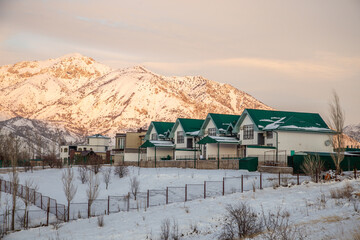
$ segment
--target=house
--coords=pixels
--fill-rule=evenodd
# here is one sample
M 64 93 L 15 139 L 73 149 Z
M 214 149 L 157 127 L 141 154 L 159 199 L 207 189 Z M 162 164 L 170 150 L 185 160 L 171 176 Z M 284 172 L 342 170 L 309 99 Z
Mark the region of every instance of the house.
M 72 150 L 77 151 L 77 146 L 75 145 L 61 145 L 60 148 L 60 158 L 63 162 L 63 164 L 67 164 L 70 158 L 70 151 Z
M 249 109 L 245 109 L 234 128 L 234 133 L 237 133 L 240 140 L 240 149 L 241 155 L 246 157 L 251 156 L 258 156 L 260 161 L 274 161 L 282 163 L 286 163 L 287 157 L 299 151 L 324 152 L 331 152 L 332 148 L 330 139 L 334 131 L 329 128 L 319 114 L 315 113 L 294 112 L 269 110 Z
M 174 125 L 174 122 L 158 122 L 152 121 L 149 126 L 144 138 L 145 142 L 139 147 L 139 150 L 146 149 L 146 159 L 144 154 L 139 153 L 139 160 L 161 160 L 159 159 L 167 160 L 174 159 L 174 145 L 170 137 L 170 133 Z
M 221 114 L 209 113 L 203 123 L 200 129 L 199 135 L 202 139 L 197 143 L 201 145 L 201 159 L 230 159 L 239 157 L 238 147 L 239 141 L 237 137 L 236 133 L 234 134 L 233 130 L 236 124 L 240 117 L 240 115 L 233 115 Z
M 197 143 L 200 139 L 199 135 L 200 129 L 204 121 L 205 120 L 197 119 L 178 118 L 175 123 L 170 133 L 169 137 L 174 140 L 175 146 L 175 155 L 174 159 L 179 160 L 193 160 L 197 159 L 200 155 L 200 148 Z
M 145 135 L 147 131 L 141 128 L 134 132 L 118 133 L 115 137 L 115 149 L 112 150 L 114 157 L 114 162 L 133 161 L 138 161 L 138 156 L 139 148 L 144 142 Z

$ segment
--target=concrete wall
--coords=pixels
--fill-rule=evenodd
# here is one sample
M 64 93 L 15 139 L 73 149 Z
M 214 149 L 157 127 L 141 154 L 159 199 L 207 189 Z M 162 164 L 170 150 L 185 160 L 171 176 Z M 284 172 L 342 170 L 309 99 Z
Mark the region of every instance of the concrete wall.
M 142 136 L 146 134 L 142 132 L 138 133 L 139 132 L 127 132 L 126 134 L 126 138 L 125 142 L 126 146 L 124 147 L 129 148 L 137 148 L 142 144 L 141 137 Z
M 138 161 L 138 153 L 129 153 L 125 152 L 124 155 L 124 160 L 127 161 Z
M 157 159 L 160 159 L 162 157 L 168 157 L 166 156 L 170 155 L 172 159 L 173 157 L 173 149 L 171 148 L 156 148 L 156 155 Z M 154 158 L 155 156 L 155 148 L 147 148 L 147 157 Z
M 220 142 L 219 149 L 219 154 L 220 156 L 225 155 L 237 155 L 237 144 L 221 144 Z M 218 144 L 216 143 L 212 143 L 214 144 L 206 144 L 207 149 L 206 153 L 206 157 L 208 160 L 209 156 L 213 157 L 218 155 Z
M 180 158 L 181 159 L 183 157 L 190 158 L 194 158 L 194 151 L 175 151 L 175 157 L 176 159 Z M 198 158 L 200 154 L 200 151 L 196 151 L 195 154 L 195 158 Z

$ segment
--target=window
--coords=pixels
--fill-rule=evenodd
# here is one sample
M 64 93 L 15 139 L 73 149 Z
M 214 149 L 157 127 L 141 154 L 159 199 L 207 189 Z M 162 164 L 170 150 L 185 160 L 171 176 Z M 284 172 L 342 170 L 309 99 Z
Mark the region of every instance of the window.
M 249 139 L 254 139 L 254 129 L 252 124 L 250 125 L 244 125 L 243 136 L 243 138 L 244 140 Z
M 82 148 L 78 148 L 78 151 L 82 151 Z
M 151 133 L 151 140 L 158 140 L 157 133 L 153 133 L 152 135 Z
M 216 128 L 208 128 L 208 135 L 211 136 L 216 136 Z
M 268 131 L 267 133 L 266 131 L 266 136 L 268 139 L 272 139 L 273 137 L 273 132 L 272 131 Z
M 63 149 L 61 147 L 61 152 L 63 152 Z
M 68 152 L 68 149 L 66 148 L 64 148 L 64 152 Z
M 125 138 L 119 138 L 118 141 L 118 148 L 120 149 L 124 149 L 125 147 Z
M 179 144 L 180 143 L 184 143 L 184 132 L 182 131 L 177 131 L 177 143 Z

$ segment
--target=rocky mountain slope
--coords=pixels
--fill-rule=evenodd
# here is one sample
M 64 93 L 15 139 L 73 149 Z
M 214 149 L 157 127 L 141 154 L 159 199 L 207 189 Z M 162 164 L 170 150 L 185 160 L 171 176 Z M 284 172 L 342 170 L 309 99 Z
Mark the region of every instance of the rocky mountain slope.
M 12 65 L 8 65 L 0 67 L 0 111 L 2 118 L 7 118 L 19 116 L 30 119 L 36 119 L 64 126 L 69 130 L 83 135 L 97 133 L 107 134 L 111 136 L 118 132 L 145 126 L 152 120 L 163 121 L 173 121 L 179 117 L 204 118 L 208 112 L 235 114 L 240 114 L 244 108 L 272 109 L 246 93 L 231 86 L 206 79 L 200 76 L 190 77 L 165 77 L 154 73 L 140 66 L 119 70 L 114 70 L 80 54 L 72 54 L 56 59 L 52 59 L 45 61 L 23 62 Z
M 357 141 L 360 141 L 360 123 L 356 125 L 355 124 L 353 125 L 346 126 L 344 129 L 344 133 L 351 137 Z

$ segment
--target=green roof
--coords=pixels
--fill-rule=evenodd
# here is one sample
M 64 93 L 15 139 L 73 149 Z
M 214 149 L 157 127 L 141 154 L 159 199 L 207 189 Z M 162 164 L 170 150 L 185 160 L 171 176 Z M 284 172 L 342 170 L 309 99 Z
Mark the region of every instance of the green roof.
M 170 134 L 170 138 L 173 138 L 175 134 L 175 131 L 180 123 L 186 135 L 191 136 L 198 136 L 200 129 L 204 121 L 205 120 L 199 119 L 194 119 L 182 118 L 178 118 L 175 123 L 172 129 Z
M 165 136 L 168 131 L 169 133 L 174 125 L 174 122 L 155 122 L 153 121 L 152 123 L 155 129 L 159 136 L 161 134 Z
M 212 118 L 214 123 L 218 130 L 219 129 L 224 129 L 226 130 L 229 126 L 230 125 L 235 126 L 235 125 L 240 117 L 240 115 L 233 115 L 221 114 L 209 113 L 208 115 Z
M 334 131 L 330 129 L 318 113 L 291 112 L 285 111 L 264 110 L 254 109 L 245 109 L 241 117 L 236 125 L 237 132 L 242 122 L 248 114 L 250 118 L 251 118 L 255 125 L 258 130 L 263 131 L 271 131 L 275 130 L 290 131 L 316 132 L 321 132 L 334 133 Z

